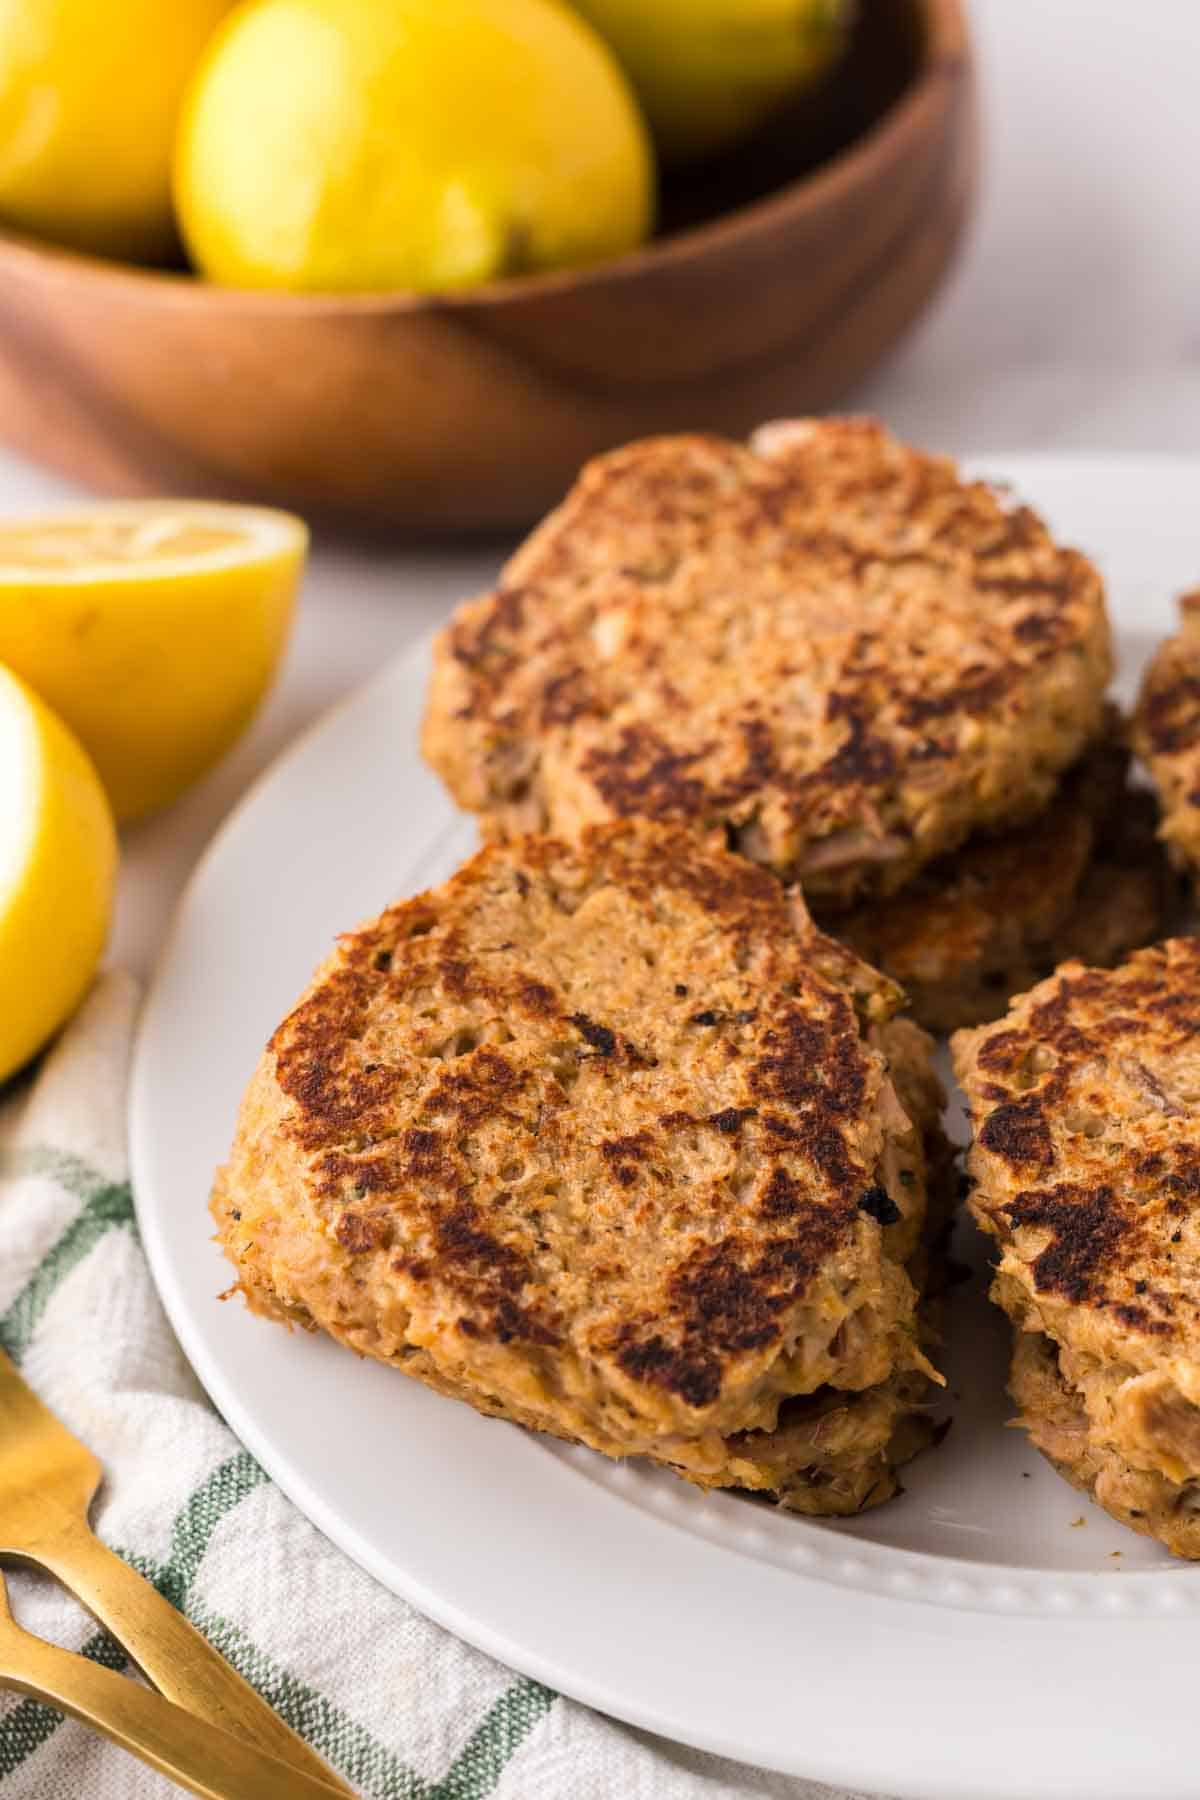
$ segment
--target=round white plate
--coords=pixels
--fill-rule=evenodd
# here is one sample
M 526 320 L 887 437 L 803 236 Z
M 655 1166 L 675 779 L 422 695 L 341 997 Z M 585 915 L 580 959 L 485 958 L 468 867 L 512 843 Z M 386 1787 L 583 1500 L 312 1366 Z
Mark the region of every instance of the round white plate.
M 236 1432 L 298 1506 L 356 1561 L 435 1619 L 503 1661 L 619 1718 L 752 1763 L 914 1800 L 1194 1799 L 1197 1787 L 1195 1654 L 1200 1643 L 1200 1574 L 1111 1522 L 1061 1481 L 1005 1422 L 1005 1329 L 976 1282 L 959 1291 L 948 1361 L 953 1428 L 942 1447 L 913 1464 L 905 1496 L 853 1523 L 812 1523 L 728 1494 L 704 1495 L 667 1473 L 606 1460 L 483 1418 L 323 1339 L 284 1331 L 216 1298 L 230 1271 L 211 1242 L 206 1200 L 212 1170 L 228 1148 L 240 1093 L 269 1034 L 340 930 L 446 875 L 474 841 L 416 750 L 429 648 L 421 645 L 307 735 L 246 798 L 211 846 L 186 893 L 145 1010 L 134 1068 L 131 1128 L 135 1191 L 144 1241 L 169 1315 L 201 1379 Z M 1173 617 L 1173 595 L 1200 578 L 1200 462 L 1009 456 L 980 465 L 1043 509 L 1058 532 L 1099 558 L 1109 581 L 1123 696 Z

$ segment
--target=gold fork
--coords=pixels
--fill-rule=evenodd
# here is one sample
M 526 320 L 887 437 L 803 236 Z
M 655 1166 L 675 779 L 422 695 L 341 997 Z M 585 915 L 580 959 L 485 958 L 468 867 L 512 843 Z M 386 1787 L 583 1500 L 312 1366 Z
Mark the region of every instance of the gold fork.
M 0 1687 L 30 1696 L 82 1721 L 203 1800 L 338 1800 L 345 1790 L 313 1777 L 201 1719 L 112 1670 L 30 1634 L 15 1622 L 8 1607 L 6 1586 L 0 1576 Z
M 164 1697 L 194 1717 L 246 1741 L 344 1796 L 354 1793 L 262 1699 L 157 1590 L 96 1538 L 87 1520 L 102 1474 L 101 1464 L 36 1397 L 5 1353 L 0 1349 L 0 1557 L 30 1563 L 55 1576 L 105 1626 Z M 114 1677 L 120 1686 L 139 1691 L 125 1677 Z

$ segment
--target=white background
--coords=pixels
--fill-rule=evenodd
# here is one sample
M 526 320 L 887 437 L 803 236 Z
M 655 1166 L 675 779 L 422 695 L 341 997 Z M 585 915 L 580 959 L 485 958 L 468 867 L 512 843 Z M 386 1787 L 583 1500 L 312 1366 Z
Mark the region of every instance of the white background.
M 978 221 L 957 269 L 926 319 L 887 368 L 847 402 L 882 414 L 902 436 L 960 453 L 1052 447 L 1200 451 L 1200 0 L 977 0 L 973 8 L 985 106 L 986 152 Z M 254 775 L 296 731 L 469 592 L 487 582 L 500 551 L 367 553 L 319 541 L 284 677 L 254 728 L 225 763 L 169 813 L 129 833 L 112 957 L 144 972 L 151 963 L 179 886 L 213 829 Z M 57 498 L 70 490 L 0 452 L 0 508 L 7 511 Z

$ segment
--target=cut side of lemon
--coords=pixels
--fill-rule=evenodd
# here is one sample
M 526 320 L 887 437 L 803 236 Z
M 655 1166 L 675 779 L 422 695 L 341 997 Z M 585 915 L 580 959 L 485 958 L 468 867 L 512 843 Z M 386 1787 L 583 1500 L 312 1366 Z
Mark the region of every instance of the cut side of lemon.
M 71 727 L 93 759 L 120 820 L 133 819 L 169 802 L 219 758 L 245 727 L 265 693 L 285 647 L 309 537 L 302 521 L 282 511 L 199 501 L 128 501 L 96 504 L 58 515 L 0 521 L 0 659 L 27 681 Z
M 73 1012 L 90 984 L 107 937 L 117 865 L 117 840 L 111 810 L 99 777 L 77 740 L 43 703 L 11 673 L 0 668 L 0 996 L 0 1081 L 22 1066 Z
M 133 574 L 157 579 L 167 572 L 192 573 L 200 563 L 206 568 L 244 564 L 249 554 L 259 556 L 291 548 L 305 528 L 289 514 L 212 502 L 114 502 L 64 516 L 0 521 L 0 579 L 71 576 L 82 581 L 121 579 Z

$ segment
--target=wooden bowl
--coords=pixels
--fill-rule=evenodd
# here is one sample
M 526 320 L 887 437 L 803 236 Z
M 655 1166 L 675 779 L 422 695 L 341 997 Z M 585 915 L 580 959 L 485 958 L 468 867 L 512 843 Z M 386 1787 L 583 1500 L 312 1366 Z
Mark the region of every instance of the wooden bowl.
M 104 492 L 246 495 L 375 525 L 430 532 L 522 526 L 556 500 L 589 454 L 648 432 L 699 427 L 740 434 L 767 417 L 824 409 L 841 398 L 913 322 L 947 268 L 972 203 L 976 159 L 974 86 L 962 0 L 864 0 L 848 59 L 826 89 L 714 172 L 665 189 L 662 234 L 639 253 L 587 269 L 502 282 L 458 296 L 316 296 L 225 290 L 186 275 L 114 265 L 13 238 L 0 238 L 0 438 Z

